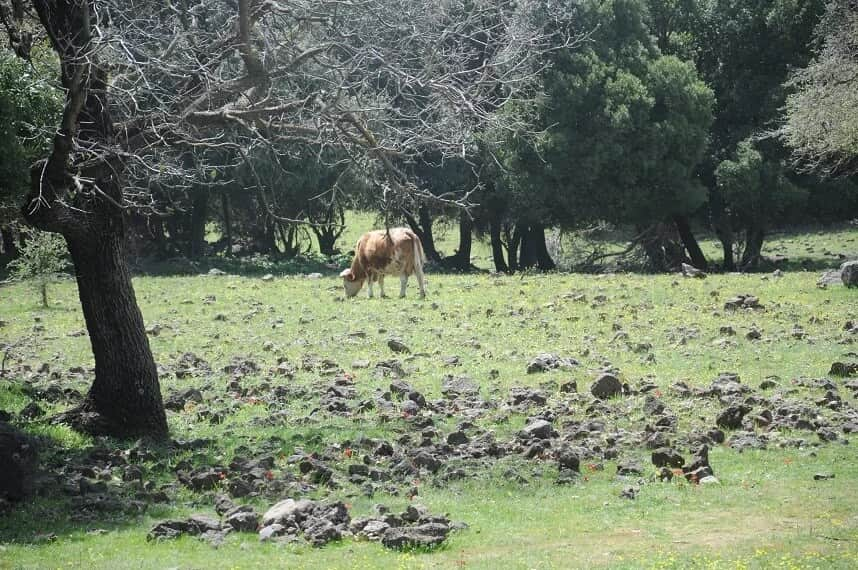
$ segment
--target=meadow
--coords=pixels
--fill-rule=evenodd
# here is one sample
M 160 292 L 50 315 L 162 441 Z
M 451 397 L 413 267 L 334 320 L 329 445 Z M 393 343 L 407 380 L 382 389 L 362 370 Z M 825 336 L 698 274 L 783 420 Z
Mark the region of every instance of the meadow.
M 38 296 L 27 283 L 0 284 L 0 341 L 7 346 L 0 392 L 0 406 L 25 430 L 42 438 L 47 481 L 34 497 L 0 514 L 0 568 L 850 568 L 858 567 L 858 458 L 849 425 L 857 420 L 854 380 L 829 374 L 833 362 L 858 362 L 858 296 L 841 286 L 817 287 L 818 271 L 708 276 L 610 274 L 428 275 L 426 300 L 418 300 L 413 279 L 406 299 L 344 299 L 335 267 L 322 268 L 322 275 L 286 274 L 273 269 L 273 277 L 238 275 L 141 276 L 134 280 L 167 400 L 195 387 L 202 399 L 189 399 L 167 412 L 172 436 L 180 444 L 138 453 L 142 444 L 85 437 L 48 420 L 84 393 L 92 378 L 92 357 L 72 280 L 50 287 L 51 309 L 40 309 Z M 370 514 L 378 503 L 397 511 L 413 503 L 467 524 L 434 549 L 394 550 L 349 536 L 318 549 L 301 542 L 261 542 L 256 533 L 231 533 L 217 547 L 193 537 L 147 542 L 153 524 L 198 513 L 213 515 L 216 495 L 229 492 L 230 472 L 211 488 L 199 490 L 177 481 L 177 470 L 229 465 L 237 456 L 273 456 L 270 480 L 281 483 L 235 499 L 262 512 L 280 499 L 295 496 L 345 501 L 352 518 Z M 349 477 L 348 466 L 361 461 L 388 468 L 359 449 L 362 441 L 387 441 L 407 456 L 420 446 L 438 450 L 449 433 L 465 429 L 473 440 L 489 436 L 505 451 L 492 458 L 442 455 L 442 466 L 373 486 Z M 723 428 L 724 440 L 710 445 L 709 460 L 717 482 L 703 485 L 680 475 L 663 482 L 651 461 L 654 415 L 674 418 L 661 432 L 686 459 L 693 455 L 696 435 L 713 429 L 725 407 L 739 402 L 749 407 L 741 427 Z M 780 237 L 768 248 L 836 267 L 837 253 L 856 254 L 856 229 Z M 115 502 L 98 510 L 61 484 L 96 450 L 122 451 L 129 461 L 93 475 Z M 443 387 L 450 376 L 476 384 L 483 405 L 454 411 Z M 548 418 L 558 433 L 552 446 L 536 454 L 520 432 L 536 418 Z M 559 441 L 585 446 L 578 475 L 564 481 L 555 454 Z M 299 469 L 293 458 L 315 453 L 331 467 L 336 485 L 321 483 Z M 594 379 L 608 370 L 626 384 L 624 394 L 598 401 L 589 392 Z M 412 414 L 389 392 L 395 379 L 409 383 L 429 403 Z M 744 391 L 738 400 L 706 392 L 721 373 L 737 374 Z M 346 412 L 325 407 L 330 385 L 344 376 L 353 390 Z M 568 362 L 556 369 L 528 374 L 528 364 L 545 352 Z M 759 307 L 730 310 L 724 304 L 740 293 L 758 297 Z M 778 410 L 791 407 L 809 414 L 806 424 L 792 422 Z M 488 267 L 484 243 L 475 250 L 475 265 Z M 617 470 L 631 461 L 641 468 L 625 476 Z M 42 412 L 18 416 L 34 401 Z M 140 476 L 127 481 L 130 465 Z M 653 412 L 653 400 L 668 411 Z

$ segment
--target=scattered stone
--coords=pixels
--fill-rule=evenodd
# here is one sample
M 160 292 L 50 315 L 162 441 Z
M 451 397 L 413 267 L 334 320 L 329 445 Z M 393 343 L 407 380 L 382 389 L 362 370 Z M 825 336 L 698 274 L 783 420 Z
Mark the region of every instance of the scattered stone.
M 643 474 L 644 469 L 640 462 L 632 459 L 619 462 L 617 465 L 617 475 L 622 476 L 638 476 Z
M 260 279 L 264 282 L 270 282 L 274 280 L 274 278 L 273 274 L 268 273 L 270 274 L 266 274 Z
M 716 420 L 716 425 L 725 429 L 738 429 L 742 427 L 742 420 L 747 413 L 751 411 L 750 407 L 743 405 L 738 405 L 736 406 L 730 406 L 719 414 Z
M 519 432 L 519 437 L 526 440 L 533 439 L 548 439 L 557 435 L 551 423 L 545 420 L 539 419 L 530 423 Z
M 759 298 L 746 294 L 741 294 L 727 300 L 724 305 L 724 310 L 737 310 L 742 309 L 757 310 L 765 308 L 759 303 Z
M 652 463 L 657 467 L 666 467 L 681 468 L 685 462 L 684 458 L 676 451 L 670 448 L 660 448 L 652 451 Z
M 858 375 L 858 362 L 853 362 L 845 363 L 840 361 L 832 363 L 829 373 L 830 376 L 846 377 Z
M 432 548 L 441 544 L 446 538 L 450 530 L 450 526 L 440 523 L 427 523 L 409 527 L 396 527 L 388 528 L 384 533 L 381 539 L 382 544 L 387 548 L 396 549 L 423 548 Z
M 203 397 L 201 392 L 193 387 L 179 392 L 173 391 L 164 401 L 164 407 L 170 410 L 179 412 L 184 410 L 186 405 L 190 402 L 196 403 L 198 404 L 203 402 Z
M 479 395 L 479 386 L 474 383 L 468 376 L 461 376 L 445 375 L 442 381 L 441 394 L 450 399 L 473 397 Z
M 620 494 L 620 497 L 625 499 L 634 500 L 639 492 L 639 488 L 631 486 L 628 486 L 623 489 Z
M 846 287 L 858 287 L 858 260 L 851 261 L 847 261 L 840 266 L 840 276 L 843 283 Z
M 623 390 L 623 385 L 617 377 L 609 373 L 602 373 L 591 386 L 590 390 L 591 394 L 597 398 L 604 400 L 620 395 Z
M 822 473 L 818 473 L 814 474 L 813 479 L 816 481 L 820 481 L 833 479 L 835 478 L 835 474 L 830 472 L 820 472 Z
M 0 502 L 5 500 L 16 501 L 21 500 L 33 490 L 34 477 L 38 462 L 38 454 L 35 440 L 4 422 L 0 422 L 0 475 Z
M 387 345 L 393 352 L 400 353 L 411 353 L 410 349 L 400 340 L 391 338 L 387 341 Z
M 686 277 L 698 278 L 701 279 L 706 278 L 707 274 L 703 271 L 691 265 L 686 263 L 681 263 L 682 270 L 682 274 Z
M 528 363 L 526 370 L 528 374 L 544 372 L 561 368 L 566 369 L 570 369 L 578 365 L 578 361 L 573 358 L 562 358 L 553 354 L 545 353 L 539 355 Z

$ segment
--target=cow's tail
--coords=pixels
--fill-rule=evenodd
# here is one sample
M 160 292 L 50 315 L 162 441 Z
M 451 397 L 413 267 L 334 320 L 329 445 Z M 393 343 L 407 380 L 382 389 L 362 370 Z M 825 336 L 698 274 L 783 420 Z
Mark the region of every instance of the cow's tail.
M 417 235 L 415 234 L 413 239 L 414 259 L 415 268 L 420 270 L 422 272 L 424 264 L 427 262 L 427 259 L 423 249 L 421 241 Z

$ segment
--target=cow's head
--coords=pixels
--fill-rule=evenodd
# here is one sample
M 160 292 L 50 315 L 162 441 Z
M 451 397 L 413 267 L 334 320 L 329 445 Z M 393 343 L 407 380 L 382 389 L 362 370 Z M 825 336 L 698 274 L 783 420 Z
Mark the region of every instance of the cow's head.
M 357 279 L 351 269 L 346 269 L 339 274 L 343 279 L 345 293 L 347 298 L 350 298 L 356 296 L 363 286 L 364 278 Z

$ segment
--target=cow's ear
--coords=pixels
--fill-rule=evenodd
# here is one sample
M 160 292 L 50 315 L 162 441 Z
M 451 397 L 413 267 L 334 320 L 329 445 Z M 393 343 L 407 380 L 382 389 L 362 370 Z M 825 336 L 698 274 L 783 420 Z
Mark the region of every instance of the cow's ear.
M 354 276 L 351 270 L 352 269 L 345 269 L 340 273 L 340 277 L 346 278 L 351 281 L 354 281 Z

